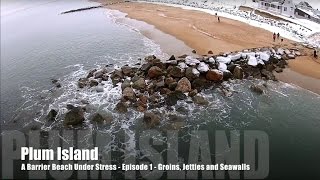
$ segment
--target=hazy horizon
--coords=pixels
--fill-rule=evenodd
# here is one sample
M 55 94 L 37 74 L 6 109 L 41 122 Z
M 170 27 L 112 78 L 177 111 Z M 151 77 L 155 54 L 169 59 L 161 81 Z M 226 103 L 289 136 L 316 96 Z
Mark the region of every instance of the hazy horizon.
M 45 0 L 47 1 L 33 0 L 1 0 L 1 6 L 1 10 L 3 10 L 3 6 L 2 5 L 7 5 L 9 2 L 12 6 L 13 4 L 17 5 L 21 5 L 20 3 L 24 1 L 25 2 L 31 2 L 33 3 L 38 1 L 38 3 L 46 3 L 51 2 L 58 1 L 60 0 Z M 302 1 L 308 2 L 312 7 L 316 9 L 320 9 L 320 0 L 293 0 L 293 2 L 297 4 L 298 3 Z M 238 3 L 244 4 L 245 3 L 252 2 L 252 0 L 207 0 L 210 1 L 223 2 L 239 4 Z M 85 0 L 81 0 L 83 1 Z M 189 0 L 191 1 L 193 0 Z M 70 2 L 69 0 L 68 2 Z

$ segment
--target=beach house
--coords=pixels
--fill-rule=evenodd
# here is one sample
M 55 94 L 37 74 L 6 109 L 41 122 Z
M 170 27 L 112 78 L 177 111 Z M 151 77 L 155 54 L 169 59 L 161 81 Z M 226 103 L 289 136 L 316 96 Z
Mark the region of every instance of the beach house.
M 320 11 L 311 7 L 307 2 L 300 2 L 300 3 L 296 5 L 295 13 L 295 17 L 300 18 L 308 19 L 309 20 L 320 23 Z
M 260 0 L 258 3 L 258 8 L 262 10 L 269 11 L 267 12 L 283 15 L 289 17 L 294 17 L 295 13 L 295 8 L 296 10 L 294 3 L 291 1 L 293 0 Z

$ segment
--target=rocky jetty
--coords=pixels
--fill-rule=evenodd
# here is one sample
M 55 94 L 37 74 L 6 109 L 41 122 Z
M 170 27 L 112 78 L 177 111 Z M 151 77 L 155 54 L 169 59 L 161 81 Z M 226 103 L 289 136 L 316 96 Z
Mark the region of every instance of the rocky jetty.
M 100 8 L 104 7 L 101 5 L 97 5 L 99 6 L 92 6 L 83 8 L 75 9 L 67 11 L 62 12 L 61 14 L 65 14 L 77 12 L 82 11 L 94 9 Z
M 159 107 L 167 106 L 168 107 L 176 105 L 179 100 L 192 99 L 189 103 L 193 103 L 200 106 L 207 106 L 209 103 L 205 98 L 201 96 L 200 92 L 207 88 L 221 83 L 230 79 L 243 79 L 251 77 L 259 79 L 276 81 L 274 73 L 282 72 L 282 69 L 286 67 L 288 61 L 302 54 L 298 49 L 294 49 L 274 48 L 267 47 L 265 48 L 256 48 L 235 52 L 199 57 L 195 58 L 191 56 L 187 56 L 183 55 L 178 57 L 172 56 L 167 60 L 161 60 L 154 56 L 148 56 L 142 62 L 132 66 L 127 65 L 113 70 L 109 72 L 105 68 L 90 70 L 86 76 L 79 79 L 77 83 L 79 89 L 101 87 L 102 91 L 97 91 L 97 93 L 102 92 L 105 81 L 110 81 L 115 86 L 121 87 L 122 93 L 121 97 L 115 107 L 115 111 L 119 113 L 127 113 L 129 108 L 137 111 L 145 113 L 143 120 L 147 127 L 153 128 L 160 123 L 159 114 L 153 111 Z M 74 125 L 84 122 L 83 111 L 80 107 L 69 107 L 69 112 L 66 114 L 64 122 L 67 125 Z M 264 87 L 255 84 L 247 88 L 258 94 L 264 94 Z M 94 116 L 95 122 L 101 122 L 105 119 L 99 115 Z M 227 90 L 224 90 L 224 95 L 229 96 L 233 95 Z M 50 119 L 54 119 L 55 112 L 51 112 Z

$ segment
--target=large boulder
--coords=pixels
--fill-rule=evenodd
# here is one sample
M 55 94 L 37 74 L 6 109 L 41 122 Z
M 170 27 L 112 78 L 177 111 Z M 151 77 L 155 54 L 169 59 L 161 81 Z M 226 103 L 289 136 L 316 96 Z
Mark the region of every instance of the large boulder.
M 48 114 L 47 116 L 47 120 L 50 121 L 54 121 L 58 113 L 55 109 L 51 109 Z
M 209 66 L 205 63 L 204 62 L 200 62 L 197 68 L 198 71 L 202 73 L 204 73 L 208 71 L 209 70 Z
M 194 89 L 198 89 L 196 90 L 201 91 L 201 89 L 205 87 L 207 85 L 208 81 L 204 78 L 198 78 L 192 81 L 192 88 Z
M 172 56 L 168 59 L 171 60 L 175 60 L 176 59 L 174 55 L 170 55 Z
M 94 114 L 91 120 L 93 122 L 95 122 L 101 124 L 107 122 L 105 123 L 110 123 L 112 120 L 112 116 L 105 116 L 99 113 L 95 113 L 97 114 Z
M 176 60 L 169 60 L 164 63 L 167 65 L 177 65 L 178 63 L 178 61 Z
M 165 102 L 168 106 L 172 106 L 176 104 L 178 100 L 183 100 L 187 98 L 187 96 L 183 93 L 179 91 L 175 91 L 167 95 L 166 99 L 165 97 Z
M 125 100 L 127 100 L 134 101 L 136 98 L 136 96 L 132 88 L 128 87 L 127 87 L 123 90 L 122 95 Z
M 258 61 L 255 56 L 250 56 L 249 55 L 247 64 L 251 66 L 255 66 L 254 67 L 258 65 Z
M 88 83 L 88 78 L 80 78 L 78 81 L 78 87 L 80 88 L 84 88 Z
M 152 55 L 145 57 L 145 61 L 150 62 L 154 62 L 152 61 L 156 60 L 156 56 Z
M 169 77 L 165 79 L 165 84 L 168 86 L 171 84 L 176 82 L 176 80 L 171 77 Z
M 131 87 L 131 83 L 130 80 L 125 80 L 121 85 L 121 89 L 123 90 L 128 87 Z
M 287 55 L 291 53 L 290 50 L 286 49 L 284 51 L 286 55 L 287 53 Z
M 112 72 L 111 79 L 118 78 L 124 78 L 124 76 L 122 72 L 123 71 L 117 70 L 115 70 Z
M 144 95 L 142 95 L 139 97 L 139 101 L 144 104 L 147 104 L 148 100 L 148 97 Z
M 94 74 L 94 77 L 95 79 L 102 78 L 102 77 L 106 72 L 107 74 L 107 70 L 106 69 L 102 69 L 98 71 L 97 70 Z
M 263 94 L 264 92 L 263 87 L 260 85 L 254 84 L 250 86 L 250 89 L 254 92 L 258 94 Z
M 163 79 L 160 80 L 155 83 L 156 89 L 159 89 L 165 86 L 165 83 Z
M 104 87 L 102 86 L 96 86 L 95 88 L 96 92 L 104 92 Z
M 84 112 L 82 108 L 80 107 L 75 107 L 70 110 L 70 111 L 66 113 L 64 120 L 64 125 L 78 125 L 83 123 L 85 119 L 84 116 Z
M 189 96 L 192 97 L 196 96 L 198 92 L 197 89 L 195 89 L 188 93 Z
M 98 69 L 94 69 L 90 70 L 86 78 L 89 78 L 94 76 L 94 74 L 97 70 Z
M 183 70 L 187 68 L 189 66 L 187 64 L 183 62 L 179 62 L 178 65 L 179 68 Z
M 90 87 L 97 86 L 99 85 L 97 84 L 99 84 L 97 80 L 91 79 L 89 83 Z
M 277 64 L 279 61 L 279 59 L 275 58 L 277 57 L 271 56 L 269 60 L 271 62 L 274 64 Z
M 218 67 L 218 71 L 219 70 L 223 72 L 227 71 L 227 65 L 223 63 L 219 63 Z
M 167 95 L 171 93 L 172 91 L 170 89 L 166 88 L 161 88 L 160 90 L 160 94 L 163 95 Z
M 189 92 L 193 89 L 191 89 L 191 84 L 189 80 L 185 77 L 181 78 L 178 82 L 177 86 L 175 90 L 178 91 L 182 92 L 184 93 Z
M 73 110 L 71 109 L 77 108 L 75 106 L 71 104 L 67 104 L 66 107 L 68 110 Z
M 103 81 L 108 81 L 109 77 L 107 74 L 103 74 L 101 78 Z
M 187 57 L 188 55 L 185 54 L 177 57 L 183 59 Z
M 206 79 L 208 80 L 217 82 L 223 80 L 223 73 L 218 70 L 214 69 L 215 70 L 209 70 L 206 74 Z
M 143 104 L 142 102 L 138 101 L 136 109 L 137 111 L 142 112 L 146 111 L 147 107 L 148 107 L 147 104 Z
M 150 63 L 145 63 L 147 64 L 143 64 L 140 69 L 144 72 L 147 72 L 152 66 L 152 64 Z
M 287 55 L 283 55 L 281 56 L 282 60 L 289 60 L 289 57 Z
M 153 128 L 160 124 L 160 117 L 156 114 L 152 112 L 145 112 L 144 115 L 143 120 L 147 127 L 149 128 Z
M 200 73 L 197 69 L 190 67 L 189 66 L 186 70 L 185 75 L 188 79 L 192 81 L 193 80 L 199 77 Z
M 126 109 L 128 108 L 126 103 L 120 101 L 116 106 L 115 109 L 117 111 L 120 113 L 125 113 L 129 110 Z
M 270 57 L 271 56 L 267 53 L 265 52 L 262 52 L 258 53 L 260 57 L 261 60 L 265 61 L 269 61 Z
M 265 70 L 267 69 L 262 69 L 261 72 L 261 76 L 266 78 L 268 80 L 274 80 L 275 82 L 276 78 L 272 72 Z
M 288 63 L 284 60 L 283 59 L 281 60 L 277 63 L 277 66 L 281 68 L 285 68 L 285 67 Z
M 290 59 L 295 59 L 295 55 L 293 54 L 289 54 L 286 56 Z
M 121 82 L 124 77 L 123 73 L 121 72 L 123 71 L 118 70 L 114 70 L 112 74 L 111 73 L 111 77 L 110 77 L 113 83 L 116 84 L 119 82 Z
M 209 103 L 204 97 L 197 95 L 193 97 L 192 98 L 194 103 L 199 105 L 203 105 L 204 106 L 209 104 Z
M 152 66 L 157 66 L 158 67 L 162 70 L 165 70 L 167 66 L 167 64 L 162 62 L 157 62 L 152 64 L 154 65 Z
M 244 74 L 243 70 L 240 66 L 236 66 L 234 69 L 233 74 L 234 77 L 238 79 L 243 79 Z
M 223 72 L 223 80 L 227 80 L 233 77 L 233 74 L 229 71 L 227 70 Z
M 268 64 L 265 66 L 266 70 L 271 72 L 276 68 L 274 64 Z
M 151 78 L 156 78 L 162 75 L 163 75 L 163 71 L 158 67 L 156 66 L 151 67 L 148 71 L 148 76 Z
M 123 66 L 121 69 L 124 76 L 134 77 L 132 76 L 134 76 L 134 72 L 132 68 L 128 66 Z
M 216 61 L 220 63 L 229 64 L 231 62 L 231 58 L 229 57 L 218 56 L 216 59 Z
M 180 78 L 184 76 L 184 70 L 183 70 L 176 66 L 173 66 L 173 67 L 169 69 L 168 73 L 173 77 L 175 77 Z
M 175 90 L 177 86 L 178 83 L 176 82 L 174 82 L 170 84 L 169 83 L 168 88 L 171 90 Z
M 133 88 L 138 89 L 138 90 L 145 89 L 146 84 L 145 83 L 145 79 L 143 78 L 139 78 L 138 80 L 133 83 Z
M 193 57 L 189 56 L 188 55 L 185 59 L 185 63 L 190 66 L 194 66 L 200 63 L 201 62 L 197 59 Z

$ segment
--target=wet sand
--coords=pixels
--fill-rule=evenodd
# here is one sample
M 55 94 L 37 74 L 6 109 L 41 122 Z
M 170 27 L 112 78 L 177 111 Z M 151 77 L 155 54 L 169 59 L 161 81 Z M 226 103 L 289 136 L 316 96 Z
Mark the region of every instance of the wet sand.
M 120 3 L 106 6 L 107 8 L 120 11 L 127 14 L 128 18 L 134 19 L 145 22 L 150 25 L 152 25 L 158 30 L 174 37 L 180 42 L 184 42 L 185 45 L 196 50 L 198 55 L 206 55 L 210 49 L 215 54 L 227 52 L 237 51 L 250 48 L 274 46 L 281 45 L 281 46 L 292 47 L 294 42 L 286 39 L 281 44 L 279 41 L 273 42 L 272 37 L 272 33 L 263 29 L 251 26 L 242 22 L 220 17 L 221 21 L 219 24 L 217 17 L 200 11 L 186 10 L 179 8 L 147 3 L 142 3 L 130 2 L 128 3 Z M 302 56 L 294 60 L 289 60 L 289 66 L 291 70 L 287 70 L 277 76 L 282 81 L 292 83 L 320 94 L 320 63 L 315 62 L 312 56 L 312 51 L 307 49 L 303 49 L 306 56 Z M 140 31 L 146 36 L 156 41 L 163 49 L 170 49 L 169 53 L 178 55 L 182 52 L 172 53 L 175 49 L 179 49 L 180 44 L 175 44 L 173 40 L 168 42 L 164 36 L 160 36 L 156 31 L 149 30 L 147 31 Z
M 299 57 L 294 60 L 290 60 L 288 63 L 291 70 L 298 72 L 303 75 L 309 76 L 318 79 L 320 79 L 320 62 L 319 60 L 317 61 L 310 55 L 306 56 L 303 56 Z M 318 85 L 320 86 L 320 82 Z
M 280 73 L 275 73 L 276 77 L 280 80 L 284 82 L 291 83 L 314 92 L 318 94 L 320 94 L 320 62 L 319 60 L 315 60 L 311 55 L 306 55 L 308 56 L 303 56 L 299 57 L 294 60 L 292 60 L 288 61 L 288 66 L 289 68 L 284 69 L 284 72 Z
M 280 81 L 296 85 L 303 88 L 311 91 L 320 95 L 320 79 L 318 79 L 308 76 L 303 75 L 294 71 L 290 68 L 286 68 L 282 73 L 275 73 L 276 76 Z

